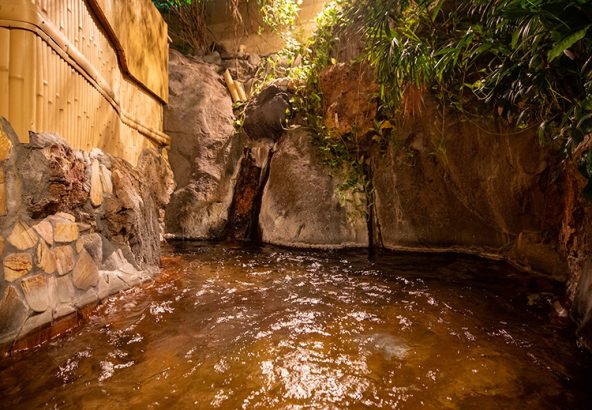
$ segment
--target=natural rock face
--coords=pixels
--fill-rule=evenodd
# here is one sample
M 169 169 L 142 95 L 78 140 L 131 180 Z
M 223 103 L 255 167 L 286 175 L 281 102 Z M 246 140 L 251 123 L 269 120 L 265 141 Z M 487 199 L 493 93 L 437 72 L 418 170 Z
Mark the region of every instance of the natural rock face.
M 235 136 L 231 98 L 223 82 L 222 78 L 210 65 L 196 62 L 172 50 L 169 63 L 170 79 L 169 83 L 170 93 L 169 103 L 165 111 L 165 132 L 172 137 L 172 144 L 169 155 L 177 186 L 166 212 L 166 221 L 167 231 L 174 236 L 188 238 L 213 238 L 222 236 L 228 217 L 228 211 L 232 198 L 233 185 L 232 180 L 244 146 L 242 139 Z
M 159 217 L 160 213 L 151 186 L 155 181 L 146 181 L 139 172 L 128 163 L 115 157 L 112 161 L 112 173 L 114 189 L 114 195 L 105 202 L 104 207 L 105 215 L 100 219 L 95 220 L 98 227 L 103 227 L 99 230 L 103 236 L 116 243 L 126 251 L 131 261 L 141 268 L 158 265 L 160 254 L 160 230 Z
M 346 64 L 342 63 L 329 66 L 320 74 L 319 83 L 319 88 L 323 96 L 324 123 L 328 130 L 336 136 L 339 136 L 356 131 L 358 137 L 362 137 L 374 128 L 374 119 L 376 115 L 378 106 L 376 96 L 379 90 L 374 78 L 373 70 L 365 63 Z
M 558 222 L 558 215 L 546 199 L 551 176 L 551 159 L 549 152 L 539 146 L 535 136 L 529 133 L 507 135 L 483 132 L 480 128 L 454 119 L 452 114 L 443 125 L 438 115 L 428 103 L 423 114 L 405 128 L 396 132 L 401 140 L 391 143 L 386 156 L 375 155 L 373 168 L 377 221 L 376 242 L 390 249 L 454 250 L 505 255 L 526 266 L 563 277 L 566 267 L 559 256 L 554 242 L 545 243 L 544 232 Z
M 73 150 L 58 136 L 51 134 L 42 134 L 30 133 L 30 142 L 26 147 L 21 144 L 18 148 L 18 172 L 22 179 L 22 185 L 27 188 L 23 196 L 23 201 L 28 207 L 27 211 L 34 218 L 42 218 L 60 211 L 77 208 L 85 203 L 88 197 L 88 192 L 84 189 L 85 173 L 85 165 L 81 158 L 77 158 Z
M 243 127 L 246 132 L 251 139 L 259 139 L 266 138 L 276 140 L 282 135 L 283 129 L 287 115 L 286 110 L 290 107 L 289 100 L 290 98 L 288 94 L 275 85 L 271 85 L 266 88 L 252 101 L 247 105 Z
M 168 161 L 168 155 L 165 150 L 162 155 L 155 155 L 153 152 L 145 150 L 141 155 L 139 159 L 137 168 L 140 175 L 142 175 L 144 180 L 149 182 L 147 187 L 150 190 L 151 196 L 158 210 L 158 220 L 160 227 L 161 237 L 164 233 L 165 229 L 165 211 L 175 187 L 175 182 L 173 172 Z M 105 168 L 102 174 L 103 176 L 105 192 L 113 192 L 111 173 Z
M 230 208 L 228 225 L 227 238 L 235 240 L 259 240 L 258 223 L 258 218 L 260 210 L 262 193 L 268 178 L 269 168 L 269 159 L 271 158 L 273 143 L 269 140 L 263 140 L 258 142 L 252 147 L 245 148 L 245 152 L 241 161 L 239 174 L 237 178 L 233 200 Z
M 358 215 L 360 211 L 348 205 L 341 205 L 335 190 L 340 182 L 339 178 L 331 176 L 330 170 L 323 164 L 312 144 L 309 133 L 303 129 L 297 129 L 285 133 L 278 145 L 271 161 L 269 178 L 263 194 L 259 222 L 263 241 L 272 244 L 308 248 L 364 247 L 368 245 L 367 225 L 365 219 Z
M 573 164 L 566 164 L 563 202 L 564 208 L 561 232 L 559 237 L 561 246 L 566 254 L 571 274 L 568 286 L 568 295 L 573 302 L 571 315 L 578 326 L 578 332 L 581 337 L 581 341 L 592 351 L 592 255 L 590 251 L 592 244 L 592 205 L 589 200 L 585 199 L 581 193 L 588 182 Z
M 14 337 L 28 316 L 28 310 L 27 308 L 19 296 L 14 286 L 9 286 L 5 288 L 0 297 L 0 344 Z

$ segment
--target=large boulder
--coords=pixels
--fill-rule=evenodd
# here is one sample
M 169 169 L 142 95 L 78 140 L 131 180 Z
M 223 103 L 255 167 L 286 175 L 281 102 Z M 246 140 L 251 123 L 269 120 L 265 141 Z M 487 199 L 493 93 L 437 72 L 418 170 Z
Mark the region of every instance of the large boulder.
M 379 229 L 376 241 L 391 249 L 448 250 L 505 256 L 525 266 L 562 277 L 567 269 L 556 249 L 556 228 L 559 224 L 560 212 L 552 203 L 553 196 L 548 194 L 552 181 L 553 156 L 550 150 L 541 147 L 533 133 L 527 132 L 510 135 L 490 125 L 491 132 L 484 130 L 489 124 L 474 125 L 450 115 L 444 121 L 431 103 L 427 101 L 422 114 L 397 131 L 396 137 L 392 140 L 385 156 L 377 154 L 373 159 L 373 168 L 376 210 Z
M 266 138 L 276 140 L 282 135 L 287 115 L 287 110 L 290 105 L 289 101 L 290 97 L 288 93 L 276 85 L 272 84 L 264 89 L 253 101 L 249 102 L 245 112 L 244 129 L 251 139 L 261 139 Z
M 286 132 L 279 142 L 271 161 L 269 178 L 263 193 L 259 221 L 262 242 L 280 245 L 305 248 L 327 248 L 364 247 L 368 245 L 367 225 L 363 215 L 366 209 L 358 209 L 349 201 L 340 200 L 336 190 L 343 181 L 338 177 L 332 176 L 329 167 L 323 163 L 317 150 L 312 143 L 311 136 L 307 130 L 300 128 Z
M 235 134 L 231 98 L 223 82 L 222 78 L 211 65 L 198 62 L 175 51 L 171 51 L 169 66 L 170 75 L 169 86 L 169 102 L 164 115 L 166 133 L 172 137 L 172 143 L 169 158 L 174 174 L 177 189 L 173 194 L 166 213 L 166 231 L 174 237 L 205 239 L 220 237 L 225 229 L 233 192 L 233 180 L 244 146 L 243 139 Z

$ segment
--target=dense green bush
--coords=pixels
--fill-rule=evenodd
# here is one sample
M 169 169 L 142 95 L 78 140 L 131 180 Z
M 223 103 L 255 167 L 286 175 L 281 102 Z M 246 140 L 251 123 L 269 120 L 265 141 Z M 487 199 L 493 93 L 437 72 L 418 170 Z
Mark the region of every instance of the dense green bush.
M 446 107 L 455 109 L 468 119 L 495 118 L 519 130 L 536 127 L 541 143 L 555 142 L 569 155 L 582 164 L 582 173 L 592 178 L 592 155 L 588 153 L 592 144 L 592 2 L 585 0 L 470 0 L 466 1 L 444 0 L 337 0 L 328 4 L 311 46 L 304 50 L 308 79 L 299 99 L 308 123 L 320 134 L 325 133 L 320 116 L 321 99 L 316 82 L 323 67 L 331 63 L 331 57 L 336 56 L 334 46 L 341 35 L 358 35 L 364 43 L 364 52 L 358 57 L 365 59 L 375 68 L 380 87 L 381 116 L 394 122 L 404 114 L 405 92 L 412 86 L 423 92 L 430 92 Z M 333 148 L 334 152 L 339 153 L 342 148 Z

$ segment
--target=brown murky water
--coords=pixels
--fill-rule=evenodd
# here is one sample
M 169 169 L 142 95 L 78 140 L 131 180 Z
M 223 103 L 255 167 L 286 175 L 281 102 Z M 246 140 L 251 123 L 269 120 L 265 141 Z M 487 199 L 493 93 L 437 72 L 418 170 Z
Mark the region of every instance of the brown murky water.
M 370 259 L 363 251 L 331 252 L 299 252 L 270 247 L 255 248 L 201 243 L 175 243 L 165 249 L 164 272 L 157 281 L 141 289 L 130 290 L 107 300 L 90 322 L 74 333 L 14 359 L 5 360 L 0 367 L 0 408 L 63 408 L 67 409 L 172 408 L 270 409 L 335 408 L 587 408 L 590 404 L 589 381 L 592 374 L 590 357 L 577 349 L 571 328 L 554 314 L 550 303 L 561 287 L 545 280 L 530 278 L 508 266 L 467 257 L 378 254 Z

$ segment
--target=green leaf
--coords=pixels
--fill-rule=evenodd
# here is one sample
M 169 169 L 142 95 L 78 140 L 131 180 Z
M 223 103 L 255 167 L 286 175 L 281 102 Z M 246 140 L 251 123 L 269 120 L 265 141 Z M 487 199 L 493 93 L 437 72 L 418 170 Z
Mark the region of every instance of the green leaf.
M 592 25 L 591 24 L 578 31 L 575 32 L 565 37 L 560 41 L 555 44 L 548 53 L 548 61 L 550 62 L 561 55 L 564 51 L 570 47 L 583 38 L 586 34 L 588 30 Z

